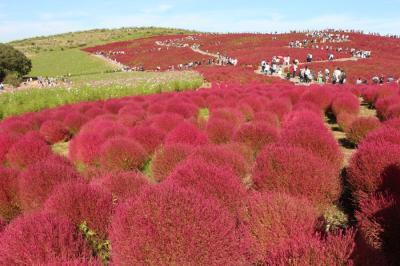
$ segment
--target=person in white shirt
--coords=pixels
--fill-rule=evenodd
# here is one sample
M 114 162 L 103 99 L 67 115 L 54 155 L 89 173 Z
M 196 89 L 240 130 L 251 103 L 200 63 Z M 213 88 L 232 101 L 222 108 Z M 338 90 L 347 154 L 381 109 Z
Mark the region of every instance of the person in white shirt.
M 324 72 L 325 72 L 325 83 L 328 83 L 329 82 L 330 72 L 330 71 L 327 67 Z
M 339 82 L 340 81 L 340 77 L 342 73 L 340 69 L 338 67 L 333 73 L 333 81 L 332 79 L 333 84 L 335 84 Z
M 265 73 L 268 74 L 269 74 L 271 68 L 268 62 L 267 62 L 265 66 Z
M 265 71 L 266 66 L 266 62 L 267 61 L 263 60 L 261 62 L 261 72 L 264 73 Z
M 363 82 L 361 78 L 358 78 L 356 82 L 356 85 L 361 85 Z
M 308 84 L 309 81 L 310 83 L 312 79 L 311 70 L 306 66 L 304 74 L 305 80 Z

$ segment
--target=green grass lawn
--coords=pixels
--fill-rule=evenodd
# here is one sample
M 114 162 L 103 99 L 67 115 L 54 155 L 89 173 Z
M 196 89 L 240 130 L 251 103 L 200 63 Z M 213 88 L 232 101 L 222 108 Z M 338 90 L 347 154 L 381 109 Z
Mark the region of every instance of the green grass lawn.
M 91 73 L 96 73 L 115 70 L 115 66 L 103 60 L 78 49 L 68 49 L 70 50 L 46 52 L 42 52 L 37 54 L 32 57 L 32 69 L 28 76 L 56 77 L 59 76 L 65 76 L 69 74 L 74 75 L 80 74 L 79 75 Z
M 86 101 L 91 101 L 137 95 L 141 95 L 173 91 L 179 91 L 199 88 L 203 85 L 203 80 L 202 76 L 195 72 L 188 71 L 186 72 L 163 72 L 159 73 L 147 72 L 138 72 L 99 74 L 75 77 L 70 88 L 36 88 L 4 93 L 0 94 L 0 119 L 29 112 L 34 112 L 63 105 Z

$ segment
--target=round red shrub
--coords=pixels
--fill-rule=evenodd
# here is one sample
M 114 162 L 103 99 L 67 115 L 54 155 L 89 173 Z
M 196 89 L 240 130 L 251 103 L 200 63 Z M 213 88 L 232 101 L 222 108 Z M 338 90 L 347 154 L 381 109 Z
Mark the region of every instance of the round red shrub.
M 400 103 L 398 103 L 396 104 L 390 105 L 387 110 L 387 119 L 389 119 L 400 118 Z
M 258 262 L 263 262 L 267 258 L 277 245 L 290 239 L 294 239 L 302 235 L 312 236 L 316 228 L 318 215 L 317 211 L 308 201 L 290 196 L 286 194 L 266 192 L 262 193 L 254 192 L 248 201 L 246 223 L 253 238 L 255 243 L 253 248 Z
M 388 142 L 362 142 L 355 153 L 350 160 L 349 166 L 347 170 L 349 183 L 355 191 L 362 191 L 369 193 L 388 189 L 398 191 L 400 192 L 400 145 L 393 144 Z
M 213 119 L 223 119 L 227 120 L 233 124 L 236 125 L 238 125 L 244 122 L 245 120 L 245 118 L 243 114 L 239 111 L 233 108 L 220 108 L 216 109 L 212 109 L 210 113 L 210 120 Z
M 279 98 L 271 101 L 267 104 L 265 110 L 268 111 L 275 113 L 278 117 L 281 122 L 283 118 L 283 117 L 292 110 L 292 105 L 290 99 L 286 98 Z
M 348 131 L 351 125 L 357 117 L 356 115 L 347 113 L 348 112 L 340 112 L 336 117 L 337 124 L 338 124 L 340 128 L 344 131 Z
M 346 132 L 346 136 L 349 141 L 355 144 L 358 144 L 363 139 L 367 136 L 367 134 L 379 128 L 381 125 L 380 121 L 375 117 L 359 117 L 355 119 Z
M 206 126 L 206 131 L 208 138 L 210 142 L 216 144 L 220 144 L 229 142 L 232 138 L 234 131 L 235 126 L 227 120 L 223 119 L 209 119 Z
M 332 102 L 333 98 L 333 94 L 328 88 L 320 87 L 314 87 L 307 91 L 301 96 L 300 101 L 304 102 L 309 102 L 313 103 L 318 106 L 319 110 L 321 111 L 321 110 L 325 111 L 328 109 Z
M 81 132 L 72 139 L 69 145 L 69 158 L 73 161 L 77 163 L 81 163 L 88 164 L 97 165 L 99 160 L 99 156 L 100 148 L 104 141 L 104 140 L 99 134 L 95 133 L 87 133 Z
M 256 159 L 256 164 L 254 168 L 252 177 L 257 190 L 262 191 L 271 191 L 287 193 L 291 195 L 305 197 L 317 205 L 323 207 L 332 203 L 337 200 L 341 190 L 341 186 L 339 177 L 333 168 L 325 162 L 308 151 L 299 147 L 276 145 L 267 145 Z
M 6 155 L 13 144 L 17 142 L 17 137 L 15 137 L 6 133 L 2 133 L 0 136 L 0 164 L 1 166 L 4 162 L 6 158 Z
M 266 123 L 274 127 L 278 127 L 280 126 L 280 122 L 277 115 L 274 113 L 270 111 L 261 111 L 263 112 L 259 112 L 255 113 L 253 121 L 256 122 L 261 122 Z
M 148 155 L 153 154 L 159 145 L 161 145 L 164 139 L 165 135 L 161 130 L 148 126 L 138 126 L 131 129 L 127 135 L 127 137 L 132 139 L 139 143 L 145 150 Z
M 164 114 L 154 115 L 148 118 L 148 119 L 154 127 L 163 130 L 164 132 L 168 132 L 175 128 L 177 126 L 182 122 L 184 118 L 181 115 L 172 113 L 162 113 Z
M 139 192 L 150 185 L 145 176 L 139 172 L 123 172 L 119 173 L 113 173 L 107 174 L 93 181 L 93 184 L 100 186 L 103 190 L 111 193 L 115 202 L 116 201 L 119 203 L 124 201 L 130 197 L 138 196 Z
M 390 115 L 389 109 L 393 107 L 394 106 L 398 105 L 398 104 L 400 100 L 400 96 L 396 95 L 398 96 L 392 96 L 381 98 L 376 101 L 375 106 L 377 112 L 377 116 L 383 120 L 385 120 L 390 119 L 391 113 Z
M 355 246 L 354 239 L 354 233 L 351 231 L 343 233 L 330 234 L 324 239 L 319 236 L 301 235 L 295 239 L 291 239 L 273 248 L 274 249 L 264 262 L 265 265 L 275 265 L 279 266 L 294 265 L 354 265 L 353 256 Z
M 61 122 L 53 120 L 47 120 L 41 125 L 40 129 L 40 133 L 43 138 L 49 143 L 52 144 L 62 141 L 66 140 L 70 137 L 68 131 Z
M 395 265 L 398 259 L 398 252 L 400 245 L 398 240 L 400 236 L 400 232 L 398 225 L 400 218 L 399 197 L 394 197 L 387 194 L 373 194 L 369 195 L 362 193 L 359 197 L 359 211 L 356 212 L 356 217 L 358 222 L 359 250 L 360 248 L 358 259 L 362 265 L 378 265 L 377 262 L 382 262 L 386 259 L 388 263 L 386 265 Z
M 24 212 L 29 212 L 40 209 L 53 190 L 55 186 L 66 181 L 77 180 L 79 176 L 73 167 L 69 164 L 61 162 L 61 160 L 56 157 L 48 157 L 47 159 L 29 166 L 19 174 L 18 180 L 19 196 L 22 208 Z
M 69 133 L 70 133 L 73 135 L 77 134 L 81 128 L 88 120 L 86 117 L 78 112 L 74 112 L 67 115 L 66 116 L 63 122 L 64 126 L 68 129 Z
M 311 112 L 306 113 L 302 112 L 297 115 L 292 117 L 290 121 L 286 121 L 281 132 L 281 137 L 279 143 L 283 145 L 290 145 L 303 148 L 311 152 L 316 156 L 321 158 L 327 162 L 339 172 L 342 166 L 343 158 L 343 154 L 340 149 L 338 142 L 335 139 L 332 134 L 324 125 L 321 119 Z
M 44 141 L 35 136 L 31 134 L 23 137 L 18 140 L 9 150 L 6 156 L 6 159 L 9 165 L 14 168 L 19 169 L 27 167 L 29 165 L 42 160 L 51 154 L 50 147 Z
M 78 226 L 84 222 L 86 222 L 89 229 L 97 233 L 102 239 L 106 239 L 107 234 L 113 210 L 113 206 L 112 195 L 103 190 L 99 187 L 95 186 L 91 186 L 85 183 L 74 181 L 60 184 L 55 188 L 50 196 L 47 200 L 44 205 L 45 210 L 55 215 L 66 218 L 72 222 L 76 226 Z
M 218 145 L 204 145 L 196 148 L 192 154 L 187 159 L 195 159 L 203 161 L 209 164 L 212 164 L 232 170 L 236 175 L 244 181 L 247 177 L 249 173 L 250 169 L 248 162 L 239 151 L 235 151 L 226 147 Z
M 239 265 L 246 264 L 247 238 L 243 238 L 241 231 L 237 228 L 236 221 L 229 213 L 216 202 L 210 199 L 206 199 L 196 192 L 184 189 L 176 185 L 169 183 L 151 188 L 143 192 L 139 198 L 131 200 L 120 206 L 114 215 L 110 234 L 110 238 L 113 245 L 113 262 L 117 265 L 138 265 L 142 264 L 157 265 Z
M 166 180 L 175 182 L 180 186 L 184 188 L 190 188 L 204 196 L 206 198 L 212 198 L 218 201 L 221 205 L 225 207 L 233 214 L 238 217 L 242 218 L 243 214 L 245 201 L 247 196 L 246 189 L 241 183 L 239 179 L 231 170 L 199 160 L 187 160 L 176 168 L 174 172 Z
M 148 158 L 144 149 L 140 144 L 135 141 L 125 137 L 116 137 L 106 141 L 106 142 L 102 144 L 99 153 L 100 160 L 99 158 L 101 168 L 112 171 L 127 171 L 141 169 L 145 164 Z
M 54 260 L 66 260 L 91 257 L 91 251 L 80 233 L 75 226 L 66 219 L 46 213 L 37 213 L 20 217 L 16 219 L 6 227 L 0 238 L 2 245 L 2 251 L 0 255 L 0 265 L 42 265 L 50 262 Z
M 185 122 L 184 122 L 180 124 L 174 129 L 167 134 L 165 140 L 165 144 L 169 144 L 180 143 L 194 145 L 194 146 L 206 144 L 208 141 L 207 136 L 201 131 L 193 125 L 189 123 Z
M 247 123 L 242 125 L 235 133 L 233 140 L 245 144 L 253 150 L 254 154 L 258 154 L 261 149 L 266 145 L 276 142 L 278 139 L 278 130 L 274 127 L 273 127 L 266 123 L 258 122 Z
M 32 126 L 27 122 L 23 120 L 21 120 L 17 118 L 9 118 L 1 123 L 0 128 L 0 133 L 2 134 L 6 134 L 11 135 L 15 137 L 20 137 L 32 130 Z
M 0 167 L 0 220 L 9 221 L 19 214 L 20 212 L 18 198 L 18 182 L 17 180 L 18 172 L 14 170 Z
M 163 180 L 174 171 L 175 167 L 181 162 L 185 160 L 193 151 L 193 147 L 189 145 L 185 144 L 180 144 L 178 143 L 176 144 L 167 145 L 159 149 L 155 154 L 152 161 L 151 166 L 152 174 L 154 179 L 158 182 Z
M 359 112 L 360 107 L 360 103 L 357 97 L 351 93 L 343 93 L 336 97 L 333 101 L 331 106 L 332 110 L 336 117 L 339 113 L 345 112 L 351 114 L 357 115 Z
M 384 126 L 390 127 L 395 129 L 400 130 L 400 118 L 394 118 L 396 119 L 391 119 L 384 122 Z
M 164 111 L 172 113 L 176 113 L 183 116 L 183 117 L 187 119 L 188 118 L 193 117 L 197 115 L 198 109 L 194 104 L 183 103 L 178 100 L 173 100 L 172 102 L 167 104 Z
M 386 142 L 398 145 L 400 145 L 400 130 L 394 129 L 396 128 L 387 127 L 383 127 L 370 133 L 366 136 L 362 142 L 365 143 L 373 143 L 371 142 L 377 143 L 378 146 L 380 142 L 381 143 Z

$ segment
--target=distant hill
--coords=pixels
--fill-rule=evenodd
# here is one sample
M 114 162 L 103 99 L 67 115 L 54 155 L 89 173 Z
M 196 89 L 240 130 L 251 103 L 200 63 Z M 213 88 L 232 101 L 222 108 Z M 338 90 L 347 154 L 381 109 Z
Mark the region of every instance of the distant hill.
M 41 52 L 60 51 L 67 49 L 81 48 L 86 47 L 113 42 L 159 35 L 194 33 L 194 31 L 179 29 L 150 27 L 126 27 L 128 28 L 108 29 L 97 29 L 85 31 L 73 32 L 48 36 L 42 36 L 20 40 L 10 42 L 9 44 L 31 57 Z
M 180 29 L 167 28 L 145 27 L 129 27 L 131 28 L 107 29 L 97 29 L 85 31 L 73 32 L 49 36 L 43 36 L 10 42 L 9 44 L 22 52 L 32 59 L 33 68 L 29 76 L 64 76 L 68 74 L 77 75 L 98 73 L 112 71 L 115 67 L 104 61 L 94 57 L 85 52 L 81 51 L 82 48 L 113 42 L 123 41 L 147 37 L 162 35 L 189 34 L 198 32 Z

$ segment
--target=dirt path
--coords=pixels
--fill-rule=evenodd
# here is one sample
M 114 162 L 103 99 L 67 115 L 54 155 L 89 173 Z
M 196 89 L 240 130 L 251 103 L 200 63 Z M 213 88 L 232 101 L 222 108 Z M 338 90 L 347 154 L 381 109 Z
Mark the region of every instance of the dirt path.
M 106 62 L 112 66 L 114 67 L 112 68 L 118 69 L 123 71 L 125 69 L 129 69 L 130 67 L 125 65 L 121 63 L 104 56 L 99 54 L 92 54 L 93 56 L 98 58 Z
M 332 132 L 335 139 L 337 140 L 344 155 L 344 163 L 343 167 L 347 167 L 349 163 L 349 161 L 351 157 L 356 151 L 356 147 L 353 146 L 347 139 L 345 132 L 342 131 L 337 123 L 332 117 L 326 116 L 325 117 L 325 124 Z M 366 103 L 364 102 L 362 98 L 359 98 L 360 104 L 360 111 L 359 116 L 362 117 L 376 117 L 377 114 L 375 109 L 370 109 Z
M 209 56 L 217 58 L 219 57 L 218 54 L 210 53 L 202 50 L 198 48 L 192 46 L 191 48 L 192 50 L 193 51 L 197 53 L 198 53 Z

